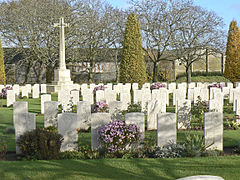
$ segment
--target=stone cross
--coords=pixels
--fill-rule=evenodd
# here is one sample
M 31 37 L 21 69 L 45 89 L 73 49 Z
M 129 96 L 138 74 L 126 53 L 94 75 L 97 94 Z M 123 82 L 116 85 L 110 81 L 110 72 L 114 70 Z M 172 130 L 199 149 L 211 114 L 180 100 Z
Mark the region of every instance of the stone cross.
M 59 59 L 60 69 L 66 69 L 65 58 L 65 44 L 64 29 L 65 27 L 69 27 L 69 24 L 68 23 L 64 23 L 64 18 L 62 17 L 61 16 L 60 21 L 59 23 L 54 23 L 54 27 L 59 27 L 60 29 L 60 44 Z

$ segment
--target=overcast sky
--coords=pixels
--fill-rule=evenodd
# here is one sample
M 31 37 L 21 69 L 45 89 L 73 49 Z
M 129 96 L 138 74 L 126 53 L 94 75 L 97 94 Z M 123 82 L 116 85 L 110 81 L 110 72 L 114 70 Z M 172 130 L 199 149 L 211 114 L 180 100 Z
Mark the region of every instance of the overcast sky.
M 227 31 L 230 23 L 233 19 L 237 21 L 239 26 L 240 26 L 240 0 L 194 0 L 195 4 L 200 6 L 209 10 L 212 10 L 216 12 L 218 16 L 222 17 L 226 26 L 225 27 Z M 124 8 L 128 7 L 128 3 L 126 2 L 129 0 L 106 0 L 115 7 Z

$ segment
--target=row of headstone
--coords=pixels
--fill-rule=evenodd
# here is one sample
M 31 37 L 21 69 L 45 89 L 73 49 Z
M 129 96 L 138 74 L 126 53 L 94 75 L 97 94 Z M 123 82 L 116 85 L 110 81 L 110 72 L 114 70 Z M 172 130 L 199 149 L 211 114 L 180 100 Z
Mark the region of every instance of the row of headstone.
M 91 124 L 92 148 L 96 150 L 99 146 L 99 143 L 97 139 L 97 132 L 99 128 L 111 121 L 111 113 L 95 113 L 91 114 L 91 108 L 90 103 L 86 102 L 78 102 L 78 108 L 77 113 L 71 113 L 67 112 L 63 113 L 57 115 L 58 109 L 58 103 L 53 101 L 45 101 L 44 104 L 45 113 L 44 116 L 44 127 L 53 126 L 57 127 L 60 134 L 62 134 L 64 138 L 64 141 L 61 148 L 61 151 L 74 150 L 77 148 L 78 137 L 76 128 L 80 127 L 84 124 Z M 155 111 L 157 112 L 153 112 L 155 120 L 153 127 L 157 125 L 157 136 L 158 146 L 163 146 L 170 142 L 176 142 L 176 128 L 177 114 L 173 113 L 159 112 Z M 223 122 L 223 117 L 221 112 L 209 112 L 205 114 L 204 124 L 205 144 L 211 148 L 215 148 L 222 151 Z M 14 108 L 13 117 L 14 125 L 16 133 L 16 141 L 24 132 L 32 130 L 36 128 L 35 115 L 31 113 L 28 113 L 28 107 L 27 102 L 19 101 L 14 103 L 13 110 Z M 145 126 L 144 113 L 127 113 L 125 117 L 126 124 L 137 124 L 144 136 Z M 20 153 L 19 147 L 16 147 L 16 152 Z M 154 100 L 155 106 L 157 106 L 158 101 Z M 187 99 L 186 102 L 190 102 Z

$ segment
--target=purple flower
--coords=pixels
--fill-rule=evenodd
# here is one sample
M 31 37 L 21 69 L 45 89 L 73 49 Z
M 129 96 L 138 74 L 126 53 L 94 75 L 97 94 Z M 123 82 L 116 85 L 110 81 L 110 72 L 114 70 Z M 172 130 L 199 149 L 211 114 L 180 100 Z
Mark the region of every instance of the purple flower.
M 3 87 L 1 94 L 0 92 L 0 97 L 5 99 L 7 96 L 7 92 L 8 90 L 12 90 L 12 87 L 8 86 L 7 85 L 4 89 Z
M 135 142 L 140 140 L 141 139 L 141 135 L 139 127 L 134 124 L 131 124 L 127 125 L 124 121 L 118 120 L 114 120 L 114 121 L 107 124 L 98 131 L 98 139 L 101 144 L 109 151 L 107 152 L 117 152 L 123 150 L 125 150 L 127 145 L 130 145 Z
M 153 83 L 150 88 L 151 90 L 156 89 L 162 88 L 166 88 L 166 85 L 164 84 L 159 83 L 161 82 L 155 82 L 157 83 Z
M 94 112 L 109 112 L 109 106 L 106 102 L 102 101 L 99 101 L 98 103 L 97 101 L 94 107 Z
M 218 83 L 213 84 L 208 86 L 209 89 L 213 87 L 217 88 L 221 88 L 221 90 L 224 86 L 225 85 Z
M 107 88 L 103 85 L 101 85 L 96 87 L 95 87 L 93 91 L 94 91 L 94 93 L 99 90 L 105 90 Z

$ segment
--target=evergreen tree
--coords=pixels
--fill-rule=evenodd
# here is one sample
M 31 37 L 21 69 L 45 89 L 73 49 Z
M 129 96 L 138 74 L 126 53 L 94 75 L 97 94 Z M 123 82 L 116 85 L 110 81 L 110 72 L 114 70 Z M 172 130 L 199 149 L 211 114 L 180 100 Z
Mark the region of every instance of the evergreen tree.
M 120 82 L 125 83 L 135 83 L 133 82 L 139 83 L 140 88 L 144 83 L 145 83 L 147 79 L 145 63 L 144 56 L 144 52 L 143 52 L 141 35 L 140 30 L 140 26 L 136 15 L 132 13 L 128 16 L 125 30 L 124 37 L 122 55 L 120 67 Z
M 4 55 L 2 45 L 1 38 L 0 41 L 0 84 L 2 84 L 6 85 L 5 72 L 4 59 Z
M 232 82 L 235 82 L 240 81 L 240 70 L 239 72 L 240 64 L 240 32 L 236 21 L 232 21 L 229 28 L 228 35 L 227 45 L 226 52 L 225 68 L 224 75 L 227 78 Z

